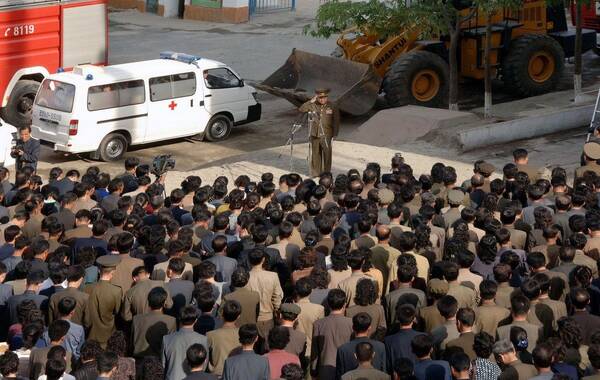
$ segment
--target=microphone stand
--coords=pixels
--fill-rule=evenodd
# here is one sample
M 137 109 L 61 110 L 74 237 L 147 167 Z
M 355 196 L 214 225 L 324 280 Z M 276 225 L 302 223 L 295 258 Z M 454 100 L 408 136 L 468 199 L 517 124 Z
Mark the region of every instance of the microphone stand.
M 293 172 L 294 146 L 294 142 L 295 134 L 301 129 L 303 128 L 308 121 L 308 113 L 304 113 L 298 117 L 293 123 L 291 128 L 289 137 L 284 145 L 284 148 L 289 145 L 290 147 L 290 172 Z M 279 153 L 278 159 L 282 157 L 283 153 Z

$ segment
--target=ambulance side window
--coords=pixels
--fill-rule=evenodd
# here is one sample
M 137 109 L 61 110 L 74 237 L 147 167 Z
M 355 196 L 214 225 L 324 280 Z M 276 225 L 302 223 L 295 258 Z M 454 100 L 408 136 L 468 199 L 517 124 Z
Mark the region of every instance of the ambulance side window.
M 88 91 L 88 111 L 94 111 L 127 106 L 145 103 L 145 88 L 143 79 L 95 86 L 90 87 Z
M 161 77 L 151 78 L 149 81 L 151 102 L 165 100 L 171 98 L 171 83 L 170 76 L 163 76 Z
M 196 90 L 196 80 L 195 75 L 192 71 L 187 73 L 183 73 L 152 78 L 149 79 L 151 100 L 152 102 L 158 101 L 189 96 L 195 95 Z
M 191 96 L 195 94 L 196 90 L 196 80 L 194 72 L 188 72 L 190 73 L 176 74 L 172 76 L 173 90 L 173 97 L 176 98 L 180 97 Z

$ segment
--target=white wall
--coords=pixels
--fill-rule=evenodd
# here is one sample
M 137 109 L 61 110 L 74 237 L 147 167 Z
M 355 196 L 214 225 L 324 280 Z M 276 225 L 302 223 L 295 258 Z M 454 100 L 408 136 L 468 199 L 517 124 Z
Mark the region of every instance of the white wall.
M 227 8 L 236 8 L 247 7 L 250 1 L 246 0 L 222 0 L 222 7 Z
M 164 6 L 164 17 L 178 17 L 178 4 L 179 0 L 159 0 L 159 4 Z

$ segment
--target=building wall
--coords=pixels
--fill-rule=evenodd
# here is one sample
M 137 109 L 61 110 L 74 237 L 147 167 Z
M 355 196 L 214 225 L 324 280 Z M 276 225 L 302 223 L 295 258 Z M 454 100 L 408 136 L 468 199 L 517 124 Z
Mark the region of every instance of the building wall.
M 248 21 L 248 6 L 234 8 L 230 7 L 212 8 L 194 5 L 190 4 L 185 7 L 184 19 L 189 19 L 214 22 L 233 23 L 242 23 Z
M 116 8 L 124 9 L 128 9 L 137 8 L 137 0 L 109 0 L 108 3 L 109 6 Z
M 248 0 L 186 0 L 185 4 L 184 19 L 214 22 L 231 23 L 243 23 L 248 21 L 249 17 Z M 158 4 L 157 15 L 164 17 L 178 17 L 178 8 L 179 0 L 159 0 Z M 146 12 L 146 0 L 109 0 L 109 6 L 124 9 L 130 9 L 135 8 L 141 12 Z

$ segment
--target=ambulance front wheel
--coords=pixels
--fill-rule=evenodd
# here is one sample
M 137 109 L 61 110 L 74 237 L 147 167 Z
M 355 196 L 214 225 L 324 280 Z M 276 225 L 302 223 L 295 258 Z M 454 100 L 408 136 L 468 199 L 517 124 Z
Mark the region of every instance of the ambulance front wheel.
M 212 117 L 208 123 L 205 133 L 206 140 L 213 142 L 221 141 L 226 139 L 229 135 L 233 124 L 231 119 L 225 115 L 220 114 Z
M 101 143 L 99 149 L 99 155 L 102 161 L 114 161 L 118 160 L 123 157 L 123 156 L 127 150 L 128 144 L 127 139 L 123 135 L 116 133 L 111 133 L 104 138 Z

